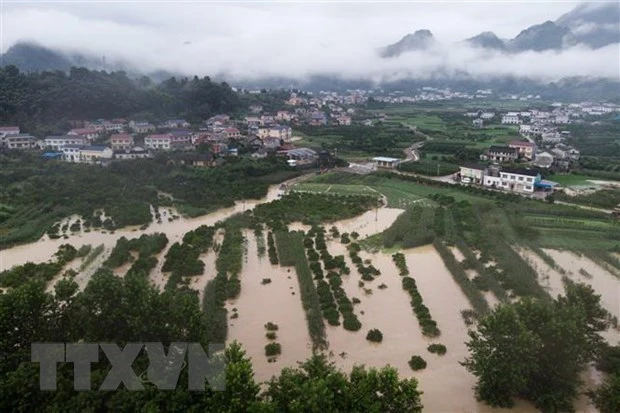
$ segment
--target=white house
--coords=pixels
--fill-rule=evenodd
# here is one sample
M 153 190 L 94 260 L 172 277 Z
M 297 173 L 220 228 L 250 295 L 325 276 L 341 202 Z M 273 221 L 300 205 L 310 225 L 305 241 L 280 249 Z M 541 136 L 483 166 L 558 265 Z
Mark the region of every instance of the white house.
M 68 145 L 77 146 L 84 146 L 89 142 L 84 137 L 73 135 L 75 136 L 66 135 L 68 136 L 49 136 L 44 139 L 45 146 L 57 151 L 63 147 Z
M 0 137 L 0 146 L 4 147 L 8 149 L 31 149 L 36 148 L 37 145 L 36 138 L 28 134 L 15 134 L 2 137 Z
M 375 157 L 372 159 L 378 169 L 379 168 L 387 168 L 392 169 L 396 167 L 400 161 L 400 159 L 388 157 Z
M 81 146 L 69 145 L 68 145 L 61 148 L 61 152 L 63 153 L 62 159 L 68 162 L 73 162 L 77 163 L 81 162 L 80 156 L 80 152 Z
M 268 132 L 268 136 L 277 138 L 281 139 L 285 141 L 289 141 L 291 139 L 292 135 L 292 130 L 289 126 L 283 125 L 277 125 L 272 127 L 271 127 Z
M 158 150 L 170 150 L 173 137 L 171 134 L 162 134 L 156 135 L 148 135 L 144 140 L 145 148 L 149 149 Z
M 111 146 L 113 150 L 124 150 L 132 148 L 134 144 L 134 141 L 132 136 L 128 134 L 112 134 L 110 140 Z
M 87 146 L 81 148 L 79 154 L 80 158 L 80 162 L 85 163 L 96 163 L 107 159 L 111 159 L 113 155 L 113 152 L 111 148 L 104 146 Z
M 19 126 L 0 126 L 0 136 L 5 136 L 16 135 L 20 134 L 20 130 Z
M 73 129 L 68 132 L 68 135 L 75 136 L 80 136 L 91 141 L 98 138 L 99 136 L 99 131 L 95 129 L 85 128 L 81 128 L 77 129 Z
M 479 118 L 478 119 L 474 119 L 472 122 L 473 126 L 477 128 L 482 128 L 484 123 L 483 119 Z
M 524 193 L 533 193 L 535 190 L 535 184 L 541 180 L 541 177 L 539 173 L 535 171 L 527 169 L 518 169 L 506 168 L 498 171 L 493 171 L 484 177 L 484 185 L 513 192 Z
M 508 112 L 508 113 L 503 116 L 502 115 L 501 123 L 504 124 L 518 124 L 522 123 L 519 117 L 519 114 L 515 112 Z
M 466 164 L 460 167 L 460 178 L 461 182 L 468 183 L 482 184 L 484 180 L 485 172 L 486 174 L 487 165 L 481 164 Z
M 522 134 L 528 134 L 532 132 L 532 125 L 528 124 L 521 124 L 519 127 L 519 133 Z
M 495 117 L 495 113 L 493 112 L 483 112 L 480 116 L 481 119 L 485 120 L 489 120 L 494 118 Z
M 142 122 L 130 121 L 129 125 L 133 132 L 138 133 L 147 133 L 155 131 L 156 127 L 148 122 Z

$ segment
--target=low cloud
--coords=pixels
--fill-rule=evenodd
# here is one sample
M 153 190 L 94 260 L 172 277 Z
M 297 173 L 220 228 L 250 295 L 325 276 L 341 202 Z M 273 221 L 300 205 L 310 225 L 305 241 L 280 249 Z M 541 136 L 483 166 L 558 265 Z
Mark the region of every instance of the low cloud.
M 575 4 L 555 3 L 542 7 L 518 5 L 522 12 L 513 4 L 493 4 L 455 5 L 449 9 L 427 4 L 387 4 L 382 7 L 365 4 L 197 4 L 191 3 L 167 4 L 139 3 L 75 4 L 56 5 L 47 3 L 5 6 L 2 45 L 4 50 L 18 41 L 34 41 L 44 46 L 68 52 L 78 52 L 100 57 L 105 55 L 108 61 L 123 60 L 144 71 L 164 69 L 189 75 L 222 75 L 231 79 L 240 78 L 251 79 L 274 76 L 303 78 L 315 74 L 337 74 L 346 78 L 363 78 L 377 81 L 402 79 L 406 77 L 427 78 L 439 72 L 454 75 L 465 72 L 478 77 L 514 75 L 550 81 L 569 76 L 590 76 L 618 78 L 620 71 L 620 51 L 617 43 L 594 51 L 579 46 L 560 52 L 527 52 L 510 55 L 473 48 L 459 40 L 486 30 L 494 30 L 502 37 L 511 37 L 529 25 L 556 18 Z M 381 59 L 376 52 L 378 48 L 394 42 L 405 34 L 428 27 L 440 41 L 430 50 L 406 53 L 395 59 Z M 479 17 L 494 14 L 494 24 Z M 506 32 L 506 25 L 511 26 L 511 32 Z

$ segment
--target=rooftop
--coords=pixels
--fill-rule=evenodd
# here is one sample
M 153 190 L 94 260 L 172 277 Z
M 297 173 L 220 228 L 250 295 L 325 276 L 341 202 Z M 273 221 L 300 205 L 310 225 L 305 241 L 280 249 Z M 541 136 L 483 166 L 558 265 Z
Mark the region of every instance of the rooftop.
M 372 158 L 373 161 L 382 162 L 397 162 L 401 160 L 397 158 L 386 157 L 383 157 L 379 156 L 381 157 L 376 157 Z
M 511 148 L 507 146 L 492 146 L 489 148 L 489 152 L 498 153 L 516 153 L 516 148 Z
M 520 168 L 502 168 L 501 172 L 504 173 L 508 173 L 520 175 L 529 176 L 535 177 L 539 175 L 539 172 L 535 170 Z
M 531 142 L 527 141 L 512 141 L 508 144 L 511 145 L 519 146 L 524 147 L 535 147 L 535 144 Z

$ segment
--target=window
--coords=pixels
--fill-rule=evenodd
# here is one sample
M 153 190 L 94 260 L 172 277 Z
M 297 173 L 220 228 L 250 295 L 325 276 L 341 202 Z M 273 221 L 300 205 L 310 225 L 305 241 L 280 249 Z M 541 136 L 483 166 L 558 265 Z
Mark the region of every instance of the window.
M 531 191 L 532 190 L 532 186 L 525 186 L 524 189 L 528 191 Z
M 528 182 L 532 182 L 533 178 L 529 177 L 531 178 L 526 178 L 527 183 Z
M 519 181 L 523 181 L 524 179 L 524 177 L 520 176 L 518 178 Z

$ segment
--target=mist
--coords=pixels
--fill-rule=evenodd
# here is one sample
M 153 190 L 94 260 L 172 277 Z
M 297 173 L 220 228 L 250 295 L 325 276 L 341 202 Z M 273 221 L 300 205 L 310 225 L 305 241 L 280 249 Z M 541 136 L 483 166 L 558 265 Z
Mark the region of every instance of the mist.
M 511 55 L 474 48 L 461 41 L 484 31 L 493 31 L 502 38 L 512 38 L 528 26 L 555 19 L 578 4 L 567 2 L 519 3 L 498 1 L 479 3 L 232 3 L 168 3 L 146 2 L 118 3 L 49 3 L 32 1 L 25 3 L 4 3 L 1 46 L 3 52 L 18 41 L 29 41 L 68 53 L 81 53 L 98 57 L 106 56 L 107 61 L 124 61 L 143 72 L 161 69 L 188 75 L 221 75 L 228 79 L 257 79 L 272 76 L 302 78 L 318 74 L 338 75 L 347 78 L 387 81 L 408 78 L 427 78 L 439 72 L 450 75 L 466 72 L 475 77 L 489 77 L 509 75 L 522 76 L 544 81 L 551 81 L 570 76 L 588 76 L 618 79 L 620 71 L 620 52 L 618 44 L 594 50 L 578 46 L 561 52 L 525 52 Z M 427 50 L 406 53 L 395 59 L 380 59 L 377 50 L 419 29 L 430 29 L 438 40 L 436 45 Z

